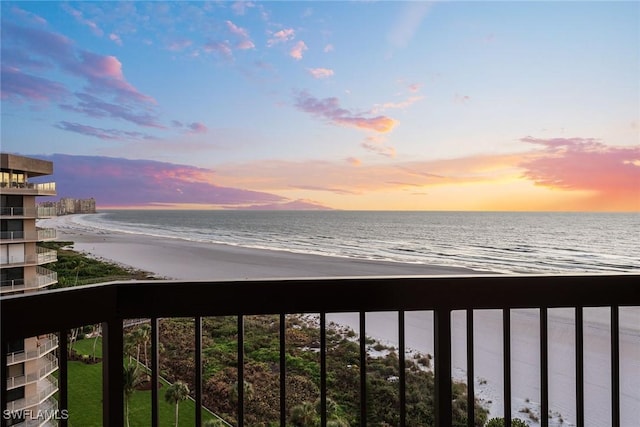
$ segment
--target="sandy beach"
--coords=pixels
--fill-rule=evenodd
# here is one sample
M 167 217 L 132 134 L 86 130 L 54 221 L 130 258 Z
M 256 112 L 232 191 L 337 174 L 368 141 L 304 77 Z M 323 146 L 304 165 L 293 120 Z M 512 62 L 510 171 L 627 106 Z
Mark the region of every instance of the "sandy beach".
M 77 223 L 72 215 L 39 221 L 39 226 L 58 229 L 58 240 L 74 241 L 73 249 L 89 255 L 147 271 L 158 277 L 183 280 L 208 280 L 295 277 L 478 274 L 470 269 L 414 264 L 361 260 L 267 250 L 107 231 Z M 585 417 L 587 426 L 601 427 L 610 425 L 610 366 L 608 309 L 585 310 Z M 549 333 L 550 341 L 550 407 L 553 415 L 551 425 L 566 426 L 575 423 L 574 334 L 572 310 L 550 310 Z M 527 408 L 536 413 L 540 396 L 539 383 L 539 329 L 536 310 L 513 310 L 512 317 L 513 410 L 516 417 L 525 418 L 533 426 L 539 425 L 519 410 Z M 493 311 L 477 313 L 475 322 L 476 392 L 494 416 L 502 416 L 502 361 L 501 313 Z M 621 309 L 621 361 L 620 368 L 622 427 L 640 427 L 640 316 L 640 308 Z M 430 313 L 408 313 L 407 318 L 407 346 L 417 351 L 433 353 L 432 317 Z M 389 343 L 397 343 L 397 314 L 375 313 L 367 316 L 367 334 Z M 465 352 L 466 346 L 464 313 L 453 313 L 453 377 L 464 379 Z M 352 314 L 331 314 L 327 320 L 358 329 L 357 317 Z

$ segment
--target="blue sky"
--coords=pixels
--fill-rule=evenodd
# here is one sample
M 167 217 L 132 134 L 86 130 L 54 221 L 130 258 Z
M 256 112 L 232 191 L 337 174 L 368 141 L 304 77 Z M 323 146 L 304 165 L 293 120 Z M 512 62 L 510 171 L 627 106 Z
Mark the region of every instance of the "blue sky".
M 188 176 L 204 185 L 265 193 L 284 203 L 300 202 L 342 209 L 640 210 L 640 155 L 638 146 L 640 121 L 640 2 L 458 2 L 286 2 L 52 2 L 2 2 L 2 150 L 31 155 L 65 154 L 103 162 L 102 177 L 133 161 L 156 161 L 165 174 L 140 175 L 140 180 L 183 180 L 173 170 L 199 171 Z M 166 194 L 162 206 L 247 207 L 247 200 L 187 199 Z M 590 177 L 607 176 L 607 188 Z M 588 157 L 590 172 L 578 166 Z M 104 206 L 129 204 L 110 199 Z

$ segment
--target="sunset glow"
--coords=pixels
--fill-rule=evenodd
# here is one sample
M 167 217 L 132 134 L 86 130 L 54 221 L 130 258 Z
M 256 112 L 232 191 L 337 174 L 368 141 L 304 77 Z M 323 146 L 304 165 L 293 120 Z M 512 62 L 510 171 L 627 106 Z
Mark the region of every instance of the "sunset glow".
M 53 159 L 59 196 L 95 197 L 99 208 L 124 207 L 207 209 L 283 209 L 640 211 L 640 2 L 169 2 L 2 2 L 2 151 Z

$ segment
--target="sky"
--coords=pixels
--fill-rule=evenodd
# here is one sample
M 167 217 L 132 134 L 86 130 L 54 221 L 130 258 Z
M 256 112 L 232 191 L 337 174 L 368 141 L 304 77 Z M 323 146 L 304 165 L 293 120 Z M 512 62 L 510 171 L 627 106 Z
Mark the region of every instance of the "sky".
M 542 1 L 368 1 L 60 2 L 2 1 L 1 6 L 1 151 L 53 160 L 58 196 L 95 198 L 99 207 L 246 209 L 598 211 L 640 211 L 640 2 Z

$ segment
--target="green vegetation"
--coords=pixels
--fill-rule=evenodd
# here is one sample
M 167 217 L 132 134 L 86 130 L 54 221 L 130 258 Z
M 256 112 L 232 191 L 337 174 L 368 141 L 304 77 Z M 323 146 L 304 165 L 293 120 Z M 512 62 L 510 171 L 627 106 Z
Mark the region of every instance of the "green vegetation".
M 127 280 L 136 279 L 141 280 L 150 279 L 150 273 L 138 270 L 126 268 L 116 264 L 90 258 L 78 252 L 68 248 L 74 244 L 70 241 L 56 241 L 52 242 L 42 242 L 41 246 L 56 250 L 58 259 L 57 262 L 49 264 L 48 268 L 58 273 L 58 284 L 50 288 L 57 288 L 119 280 Z

